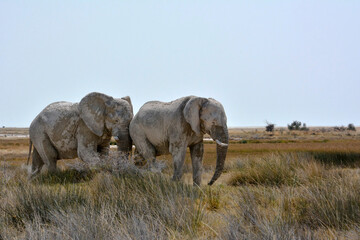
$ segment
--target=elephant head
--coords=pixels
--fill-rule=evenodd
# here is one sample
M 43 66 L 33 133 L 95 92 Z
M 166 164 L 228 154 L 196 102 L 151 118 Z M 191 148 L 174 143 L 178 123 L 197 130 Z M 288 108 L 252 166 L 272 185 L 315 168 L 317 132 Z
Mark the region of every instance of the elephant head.
M 110 133 L 116 140 L 119 151 L 126 152 L 131 151 L 132 143 L 129 132 L 129 124 L 133 117 L 133 110 L 130 97 L 125 97 L 120 99 L 116 99 L 101 93 L 94 92 L 87 95 L 80 101 L 79 106 L 80 117 L 91 131 L 99 137 Z
M 211 185 L 219 178 L 223 170 L 228 147 L 229 138 L 228 133 L 227 122 L 227 118 L 223 106 L 216 100 L 211 98 L 207 99 L 208 98 L 192 97 L 187 103 L 184 109 L 184 116 L 186 121 L 190 124 L 192 131 L 194 131 L 197 136 L 202 136 L 206 133 L 210 135 L 217 144 L 217 152 L 216 169 L 211 181 L 207 184 Z

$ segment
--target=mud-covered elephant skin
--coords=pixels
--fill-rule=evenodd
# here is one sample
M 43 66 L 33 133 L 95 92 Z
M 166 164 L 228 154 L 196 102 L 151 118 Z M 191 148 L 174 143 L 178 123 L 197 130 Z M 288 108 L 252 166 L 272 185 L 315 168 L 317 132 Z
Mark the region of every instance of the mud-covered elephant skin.
M 168 103 L 155 101 L 145 103 L 134 117 L 130 124 L 130 134 L 136 149 L 136 153 L 150 165 L 155 161 L 156 156 L 171 153 L 173 159 L 174 169 L 173 180 L 178 180 L 182 178 L 186 151 L 188 146 L 190 149 L 193 172 L 193 181 L 194 185 L 200 185 L 201 181 L 203 151 L 203 137 L 205 133 L 209 134 L 216 142 L 217 146 L 217 156 L 215 173 L 208 184 L 211 185 L 219 178 L 223 170 L 229 141 L 226 115 L 222 104 L 211 98 L 204 98 L 193 96 L 188 96 Z
M 31 178 L 40 172 L 45 163 L 51 173 L 56 170 L 56 162 L 60 159 L 79 158 L 87 163 L 95 161 L 100 161 L 100 154 L 108 154 L 110 145 L 109 146 L 112 135 L 116 139 L 118 150 L 126 154 L 131 151 L 132 145 L 131 139 L 129 133 L 129 124 L 133 117 L 133 113 L 131 101 L 129 97 L 116 99 L 101 93 L 94 92 L 85 96 L 79 103 L 61 102 L 56 102 L 49 105 L 41 112 L 37 116 L 31 124 L 29 129 L 30 139 L 30 144 L 29 159 L 31 152 L 31 145 L 33 145 Z

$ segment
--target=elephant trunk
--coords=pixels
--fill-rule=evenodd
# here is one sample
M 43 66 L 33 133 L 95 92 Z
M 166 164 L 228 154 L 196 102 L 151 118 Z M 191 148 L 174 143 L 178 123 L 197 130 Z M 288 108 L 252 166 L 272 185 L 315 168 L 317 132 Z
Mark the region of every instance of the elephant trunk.
M 118 150 L 119 151 L 123 153 L 127 158 L 132 151 L 132 140 L 128 131 L 127 132 L 123 132 L 115 135 L 117 136 L 113 137 L 115 138 Z
M 217 156 L 215 173 L 214 174 L 208 185 L 212 185 L 220 176 L 221 175 L 223 170 L 227 152 L 229 140 L 228 131 L 227 127 L 217 127 L 211 131 L 211 137 L 216 141 L 217 147 Z

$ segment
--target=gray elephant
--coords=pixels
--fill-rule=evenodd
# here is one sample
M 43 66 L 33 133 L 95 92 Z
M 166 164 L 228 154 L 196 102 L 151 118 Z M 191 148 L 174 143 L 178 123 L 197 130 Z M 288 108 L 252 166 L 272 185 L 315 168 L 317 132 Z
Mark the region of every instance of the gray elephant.
M 66 159 L 78 157 L 87 163 L 100 160 L 99 155 L 109 153 L 109 145 L 112 135 L 115 138 L 119 151 L 126 153 L 130 152 L 132 148 L 132 142 L 129 133 L 129 124 L 133 117 L 133 111 L 131 101 L 129 97 L 125 97 L 120 99 L 116 99 L 101 93 L 94 92 L 85 96 L 79 103 L 61 102 L 56 102 L 49 105 L 34 119 L 29 128 L 30 142 L 29 160 L 33 143 L 34 147 L 32 157 L 32 170 L 31 177 L 40 172 L 45 163 L 51 173 L 56 170 L 56 163 L 58 159 Z
M 130 135 L 136 147 L 136 152 L 145 160 L 151 164 L 155 161 L 156 156 L 171 153 L 173 159 L 174 169 L 173 180 L 178 180 L 182 178 L 186 151 L 188 146 L 190 149 L 193 172 L 193 181 L 194 185 L 200 185 L 201 181 L 203 151 L 203 137 L 206 132 L 217 142 L 217 152 L 216 169 L 211 181 L 207 184 L 212 185 L 220 176 L 223 169 L 229 141 L 226 115 L 223 106 L 217 100 L 210 98 L 204 98 L 192 96 L 188 96 L 168 103 L 155 101 L 145 103 L 134 117 L 130 124 Z

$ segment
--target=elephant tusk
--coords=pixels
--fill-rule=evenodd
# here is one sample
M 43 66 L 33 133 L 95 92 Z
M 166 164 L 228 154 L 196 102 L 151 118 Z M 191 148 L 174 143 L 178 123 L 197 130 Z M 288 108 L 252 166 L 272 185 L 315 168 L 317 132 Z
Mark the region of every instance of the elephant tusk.
M 223 147 L 227 147 L 229 145 L 224 143 L 223 143 L 220 141 L 216 139 L 217 140 L 215 140 L 217 144 Z
M 117 141 L 119 141 L 119 137 L 115 136 L 114 139 Z

